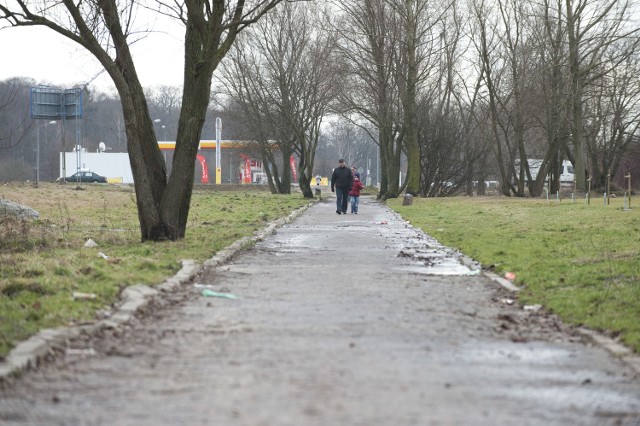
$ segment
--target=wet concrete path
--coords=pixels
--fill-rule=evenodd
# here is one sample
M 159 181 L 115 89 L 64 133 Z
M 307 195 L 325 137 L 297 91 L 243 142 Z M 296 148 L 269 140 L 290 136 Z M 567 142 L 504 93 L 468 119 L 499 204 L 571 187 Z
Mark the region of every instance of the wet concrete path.
M 75 343 L 91 350 L 88 356 L 67 356 L 48 367 L 29 373 L 0 392 L 0 423 L 10 425 L 395 425 L 640 425 L 640 379 L 636 372 L 601 348 L 588 344 L 552 316 L 503 303 L 513 296 L 470 266 L 461 265 L 459 254 L 442 246 L 372 199 L 362 198 L 359 215 L 336 215 L 333 199 L 315 205 L 293 222 L 223 266 L 205 268 L 194 282 L 168 297 L 125 330 Z M 232 294 L 238 299 L 202 296 L 203 289 Z

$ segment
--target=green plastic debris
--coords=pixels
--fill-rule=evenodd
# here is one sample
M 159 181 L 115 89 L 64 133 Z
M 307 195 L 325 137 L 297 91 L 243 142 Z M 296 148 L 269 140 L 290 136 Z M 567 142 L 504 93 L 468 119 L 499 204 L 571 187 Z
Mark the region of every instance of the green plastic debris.
M 230 293 L 226 293 L 218 292 L 208 289 L 204 289 L 201 294 L 206 297 L 218 297 L 230 299 L 239 299 L 239 297 L 235 295 Z

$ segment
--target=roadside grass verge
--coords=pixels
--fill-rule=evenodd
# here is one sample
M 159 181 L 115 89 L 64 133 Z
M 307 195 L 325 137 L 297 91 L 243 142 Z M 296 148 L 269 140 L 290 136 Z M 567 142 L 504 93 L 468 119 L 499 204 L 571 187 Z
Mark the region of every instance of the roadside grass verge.
M 99 310 L 108 310 L 124 287 L 135 284 L 157 285 L 179 270 L 181 259 L 192 259 L 202 262 L 240 238 L 251 235 L 273 220 L 286 216 L 294 210 L 309 203 L 299 192 L 289 195 L 273 195 L 267 190 L 252 186 L 230 189 L 210 186 L 194 188 L 185 240 L 173 242 L 141 242 L 133 187 L 96 184 L 82 186 L 82 190 L 76 190 L 76 185 L 41 183 L 39 189 L 23 184 L 8 184 L 0 186 L 0 197 L 36 209 L 41 215 L 37 221 L 22 221 L 0 215 L 0 360 L 16 344 L 44 328 L 71 325 L 93 320 Z M 73 292 L 95 294 L 95 300 L 73 300 Z M 83 247 L 88 238 L 94 240 L 99 246 L 92 248 Z
M 524 288 L 518 295 L 521 304 L 540 304 L 561 317 L 565 322 L 605 332 L 613 337 L 617 337 L 636 352 L 640 352 L 640 207 L 637 198 L 632 199 L 632 210 L 624 211 L 622 198 L 611 199 L 611 205 L 604 206 L 603 200 L 594 200 L 587 206 L 583 200 L 574 203 L 570 200 L 553 201 L 494 197 L 486 198 L 453 197 L 449 198 L 415 198 L 412 206 L 402 206 L 402 199 L 388 200 L 388 205 L 409 221 L 445 245 L 459 250 L 500 274 L 510 271 L 516 274 L 516 284 Z

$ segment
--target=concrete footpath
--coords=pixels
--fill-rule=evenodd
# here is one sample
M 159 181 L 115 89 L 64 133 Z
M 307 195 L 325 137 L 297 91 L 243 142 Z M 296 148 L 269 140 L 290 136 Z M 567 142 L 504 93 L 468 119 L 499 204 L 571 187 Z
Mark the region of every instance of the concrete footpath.
M 409 225 L 393 212 L 371 199 L 363 196 L 359 215 L 336 215 L 333 197 L 313 205 L 295 220 L 275 229 L 250 249 L 220 255 L 208 262 L 190 279 L 153 294 L 129 321 L 117 321 L 78 335 L 48 363 L 0 386 L 0 423 L 4 425 L 314 425 L 640 425 L 640 377 L 633 364 L 619 356 L 536 307 L 518 307 L 513 294 L 481 272 L 477 265 Z

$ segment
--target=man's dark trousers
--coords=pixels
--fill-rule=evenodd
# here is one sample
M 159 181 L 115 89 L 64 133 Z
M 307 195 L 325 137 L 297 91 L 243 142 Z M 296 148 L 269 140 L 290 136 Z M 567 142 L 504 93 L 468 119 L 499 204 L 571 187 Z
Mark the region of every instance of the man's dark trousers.
M 336 210 L 342 213 L 347 213 L 348 204 L 349 196 L 349 188 L 345 187 L 336 187 L 335 190 L 337 202 L 336 200 L 336 206 L 337 206 Z

